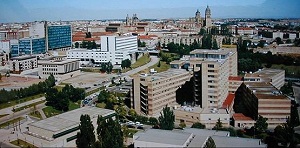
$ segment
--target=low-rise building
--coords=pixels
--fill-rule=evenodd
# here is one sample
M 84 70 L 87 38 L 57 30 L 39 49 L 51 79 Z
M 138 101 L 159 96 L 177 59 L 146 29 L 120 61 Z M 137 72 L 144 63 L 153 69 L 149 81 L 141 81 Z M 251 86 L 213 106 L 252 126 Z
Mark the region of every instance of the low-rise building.
M 50 57 L 52 58 L 43 59 L 38 61 L 38 73 L 40 77 L 45 78 L 49 77 L 50 73 L 51 74 L 55 77 L 55 79 L 59 81 L 67 79 L 80 74 L 79 64 L 79 60 L 77 59 L 68 59 L 60 57 Z
M 81 115 L 86 114 L 90 116 L 93 126 L 96 127 L 97 125 L 97 120 L 98 116 L 102 116 L 104 118 L 115 117 L 115 111 L 111 110 L 94 107 L 83 107 L 67 112 L 42 120 L 28 124 L 28 130 L 24 136 L 30 136 L 30 139 L 36 139 L 35 142 L 41 142 L 43 147 L 76 147 L 75 139 L 77 138 L 77 132 L 79 131 L 80 117 Z
M 139 75 L 134 76 L 133 81 L 133 90 L 131 96 L 132 101 L 132 105 L 136 112 L 140 114 L 143 114 L 151 116 L 158 116 L 159 114 L 166 105 L 170 105 L 176 103 L 176 90 L 183 85 L 186 81 L 190 80 L 192 75 L 190 72 L 183 69 L 170 69 L 170 70 L 163 72 L 150 75 L 145 74 Z
M 234 111 L 237 113 L 242 113 L 246 116 L 251 118 L 257 121 L 259 115 L 263 117 L 268 119 L 267 122 L 269 128 L 275 128 L 276 126 L 286 122 L 286 119 L 290 116 L 291 108 L 291 100 L 284 95 L 280 93 L 280 91 L 276 88 L 269 82 L 243 82 L 239 88 L 236 92 L 236 99 L 238 99 L 236 106 L 244 109 L 238 109 Z
M 189 126 L 190 126 L 194 123 L 199 122 L 205 125 L 207 129 L 208 128 L 213 128 L 218 120 L 219 118 L 225 128 L 229 126 L 230 119 L 230 115 L 226 109 L 220 108 L 222 109 L 212 108 L 201 108 L 198 106 L 194 107 L 186 106 L 181 106 L 183 107 L 176 108 L 174 111 L 175 118 L 175 122 L 180 123 L 184 123 Z
M 255 139 L 235 137 L 230 137 L 228 131 L 224 131 L 208 130 L 202 129 L 186 128 L 183 130 L 174 130 L 170 131 L 168 130 L 152 129 L 148 129 L 144 131 L 140 131 L 133 135 L 133 141 L 134 147 L 191 147 L 204 147 L 210 136 L 214 140 L 216 147 L 266 147 L 267 145 L 262 143 L 260 139 Z
M 279 89 L 283 86 L 285 82 L 284 83 L 285 77 L 285 71 L 280 69 L 271 69 L 265 68 L 263 69 L 253 73 L 249 73 L 245 74 L 244 79 L 245 82 L 249 81 L 250 82 L 269 82 L 275 87 L 278 89 Z
M 38 63 L 37 61 L 37 57 L 36 56 L 32 56 L 26 55 L 24 56 L 14 57 L 10 59 L 9 64 L 10 71 L 13 73 L 18 73 L 18 74 L 25 70 L 33 69 L 37 67 Z

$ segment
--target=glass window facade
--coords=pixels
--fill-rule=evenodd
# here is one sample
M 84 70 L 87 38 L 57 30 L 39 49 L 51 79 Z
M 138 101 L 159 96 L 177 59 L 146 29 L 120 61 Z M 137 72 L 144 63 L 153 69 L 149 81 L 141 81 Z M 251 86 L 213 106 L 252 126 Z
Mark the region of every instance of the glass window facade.
M 71 26 L 69 25 L 63 25 L 59 26 L 49 26 L 47 27 L 48 35 L 48 49 L 57 49 L 67 47 L 71 47 L 72 43 L 71 38 Z
M 27 39 L 20 39 L 19 42 L 19 54 L 23 55 L 38 54 L 44 53 L 46 52 L 45 43 L 45 38 L 27 38 L 29 39 L 25 38 Z
M 11 52 L 11 57 L 15 57 L 19 56 L 19 49 L 18 45 L 11 45 L 11 46 L 10 50 L 11 48 L 10 54 Z

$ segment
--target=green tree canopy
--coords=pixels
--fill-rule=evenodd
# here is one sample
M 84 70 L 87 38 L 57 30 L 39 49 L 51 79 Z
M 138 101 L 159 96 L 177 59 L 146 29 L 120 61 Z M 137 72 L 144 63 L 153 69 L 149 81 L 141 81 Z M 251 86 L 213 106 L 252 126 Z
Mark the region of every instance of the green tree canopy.
M 211 137 L 209 137 L 204 146 L 204 148 L 216 148 L 216 145 L 214 141 Z
M 201 122 L 195 122 L 197 123 L 192 123 L 194 124 L 190 127 L 192 128 L 205 129 L 205 125 L 200 123 Z
M 158 119 L 159 123 L 161 129 L 168 130 L 173 130 L 174 126 L 175 118 L 175 116 L 173 112 L 170 108 L 171 107 L 166 107 L 168 106 L 164 107 Z
M 75 42 L 75 48 L 79 48 L 79 43 L 77 42 Z
M 105 119 L 102 117 L 98 117 L 97 122 L 98 126 L 97 129 L 97 133 L 99 141 L 99 145 L 101 145 L 101 147 L 107 147 L 118 148 L 123 147 L 123 133 L 120 124 L 116 121 L 115 121 L 111 118 Z
M 77 133 L 77 137 L 76 142 L 77 147 L 81 148 L 88 147 L 86 148 L 91 148 L 94 144 L 96 140 L 95 139 L 94 128 L 91 120 L 89 116 L 89 115 L 85 114 L 87 115 L 81 115 L 80 120 L 79 130 L 81 130 Z
M 265 132 L 265 131 L 268 127 L 268 125 L 267 120 L 269 119 L 262 117 L 260 114 L 258 118 L 258 120 L 257 118 L 255 125 L 254 123 L 255 128 L 259 134 L 260 133 Z

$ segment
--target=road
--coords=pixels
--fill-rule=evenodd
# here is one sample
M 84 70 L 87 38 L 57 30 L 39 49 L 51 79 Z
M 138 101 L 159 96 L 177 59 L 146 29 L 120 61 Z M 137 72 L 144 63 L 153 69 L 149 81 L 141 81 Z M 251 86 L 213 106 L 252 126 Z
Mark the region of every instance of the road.
M 23 116 L 30 113 L 31 111 L 32 113 L 32 108 L 33 107 L 29 108 L 13 113 L 8 115 L 1 118 L 0 119 L 0 123 L 3 123 L 9 120 Z M 37 111 L 38 110 L 41 109 L 45 107 L 45 103 L 43 103 L 36 106 Z
M 138 72 L 154 65 L 158 62 L 159 62 L 159 58 L 156 56 L 150 56 L 150 60 L 151 58 L 150 62 L 144 65 L 137 68 L 131 70 L 125 73 L 122 73 L 121 75 L 122 77 L 127 76 L 129 76 L 133 74 L 138 73 Z

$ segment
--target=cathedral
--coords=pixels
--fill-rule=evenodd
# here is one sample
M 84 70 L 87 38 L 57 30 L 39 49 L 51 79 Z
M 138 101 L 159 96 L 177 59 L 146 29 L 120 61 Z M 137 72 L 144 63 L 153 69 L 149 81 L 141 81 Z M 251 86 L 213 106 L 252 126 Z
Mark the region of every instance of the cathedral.
M 212 27 L 211 15 L 211 11 L 208 5 L 205 11 L 205 17 L 203 18 L 201 18 L 201 14 L 199 10 L 197 10 L 195 14 L 195 18 L 193 19 L 194 21 L 197 25 L 197 26 L 210 28 L 211 27 Z

